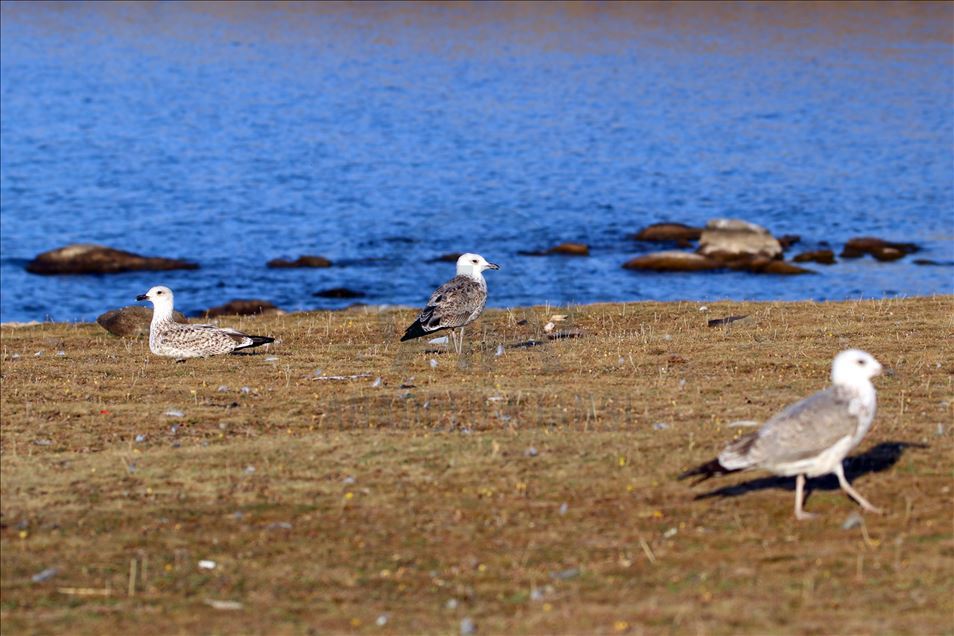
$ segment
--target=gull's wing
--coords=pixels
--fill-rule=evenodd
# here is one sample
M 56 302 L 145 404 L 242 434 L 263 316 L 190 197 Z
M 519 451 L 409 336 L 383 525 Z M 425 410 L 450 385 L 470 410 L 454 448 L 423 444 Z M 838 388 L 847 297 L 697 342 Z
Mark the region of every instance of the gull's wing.
M 236 348 L 237 342 L 234 337 L 221 329 L 210 325 L 193 325 L 189 324 L 170 328 L 158 335 L 158 343 L 163 347 L 203 356 L 229 353 Z
M 189 326 L 201 329 L 220 332 L 231 338 L 238 348 L 246 347 L 252 344 L 255 338 L 259 337 L 249 335 L 234 329 L 226 327 L 221 327 L 210 324 L 198 324 Z
M 738 439 L 724 449 L 719 456 L 719 463 L 727 469 L 740 469 L 766 464 L 775 464 L 799 461 L 819 455 L 839 441 L 854 434 L 860 422 L 859 417 L 850 411 L 851 396 L 844 391 L 830 387 L 788 407 L 769 420 L 756 432 Z
M 426 322 L 423 318 L 426 312 L 432 322 L 436 319 L 441 328 L 462 326 L 474 312 L 482 308 L 486 300 L 486 289 L 474 279 L 467 276 L 458 276 L 439 287 L 431 296 L 420 318 L 422 324 Z
M 457 276 L 433 291 L 427 304 L 418 317 L 407 329 L 400 341 L 404 341 L 420 337 L 438 330 L 462 327 L 478 316 L 485 306 L 487 295 L 486 286 L 468 276 Z
M 475 314 L 482 310 L 487 296 L 486 288 L 477 281 L 467 276 L 457 276 L 435 290 L 415 322 L 408 329 L 403 339 L 409 339 L 442 329 L 461 327 L 468 323 Z

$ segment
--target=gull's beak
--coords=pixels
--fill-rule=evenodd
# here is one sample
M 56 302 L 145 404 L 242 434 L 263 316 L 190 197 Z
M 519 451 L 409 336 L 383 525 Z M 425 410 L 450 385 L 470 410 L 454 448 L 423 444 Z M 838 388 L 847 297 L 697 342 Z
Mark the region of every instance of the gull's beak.
M 494 263 L 489 263 L 488 261 L 487 265 L 487 269 L 499 270 L 500 266 Z
M 143 301 L 148 300 L 148 295 L 146 294 L 141 294 L 136 297 L 137 302 L 138 301 Z

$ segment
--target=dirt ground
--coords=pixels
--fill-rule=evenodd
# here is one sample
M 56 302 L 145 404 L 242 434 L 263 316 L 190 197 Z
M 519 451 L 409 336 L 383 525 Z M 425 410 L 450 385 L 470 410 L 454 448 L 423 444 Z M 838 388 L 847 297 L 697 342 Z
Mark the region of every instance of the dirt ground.
M 913 299 L 835 303 L 646 303 L 491 310 L 470 329 L 462 357 L 427 342 L 397 343 L 413 312 L 364 309 L 219 320 L 222 324 L 281 339 L 255 354 L 176 363 L 150 355 L 146 340 L 118 340 L 93 323 L 2 327 L 2 511 L 0 601 L 3 633 L 371 633 L 375 634 L 954 633 L 954 539 L 952 523 L 954 379 L 954 296 Z M 833 354 L 848 347 L 867 349 L 890 371 L 876 380 L 879 404 L 874 426 L 846 463 L 851 482 L 886 515 L 865 514 L 828 478 L 813 480 L 806 509 L 821 516 L 801 523 L 793 517 L 794 482 L 753 471 L 694 485 L 674 478 L 683 470 L 713 457 L 731 438 L 749 431 L 738 420 L 763 420 L 787 404 L 826 386 Z M 543 327 L 555 313 L 568 315 L 555 329 L 578 337 L 549 340 Z M 741 320 L 709 327 L 708 320 L 745 315 Z

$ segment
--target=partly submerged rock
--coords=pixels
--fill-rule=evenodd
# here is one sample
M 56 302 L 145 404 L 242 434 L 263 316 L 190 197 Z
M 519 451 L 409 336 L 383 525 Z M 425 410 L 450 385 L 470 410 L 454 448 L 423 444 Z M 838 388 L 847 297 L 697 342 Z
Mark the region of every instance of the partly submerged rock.
M 624 263 L 623 268 L 630 269 L 670 272 L 700 271 L 715 270 L 724 266 L 718 261 L 692 252 L 670 251 L 662 251 L 636 257 Z
M 906 255 L 919 251 L 919 247 L 912 243 L 895 243 L 872 237 L 857 237 L 849 240 L 845 245 L 840 255 L 843 258 L 858 258 L 870 254 L 879 261 L 893 261 L 902 258 Z
M 680 223 L 665 222 L 652 224 L 642 229 L 631 237 L 635 240 L 651 242 L 674 242 L 683 247 L 689 247 L 691 242 L 699 240 L 702 233 L 702 228 L 693 227 Z
M 720 260 L 728 260 L 740 255 L 755 256 L 764 256 L 770 258 L 779 258 L 783 251 L 780 243 L 763 227 L 743 220 L 731 219 L 713 219 L 708 222 L 702 233 L 697 251 L 701 255 Z
M 361 298 L 367 295 L 363 292 L 341 287 L 337 287 L 319 291 L 314 293 L 312 296 L 326 298 L 350 299 L 357 298 Z
M 457 261 L 463 253 L 447 253 L 439 256 L 431 260 L 430 262 L 445 262 L 456 263 Z
M 26 270 L 31 273 L 45 275 L 68 274 L 104 274 L 143 270 L 160 271 L 182 269 L 197 269 L 199 264 L 182 260 L 158 257 L 148 257 L 104 246 L 92 244 L 72 244 L 67 246 L 42 253 L 38 255 L 26 265 Z
M 806 274 L 814 272 L 785 261 L 764 256 L 739 255 L 721 260 L 690 252 L 672 251 L 666 251 L 647 254 L 634 258 L 624 264 L 623 268 L 667 272 L 708 271 L 722 269 L 730 269 L 755 273 L 778 274 Z
M 272 268 L 326 268 L 332 266 L 332 262 L 328 259 L 322 256 L 303 255 L 292 261 L 284 259 L 274 259 L 267 262 L 267 267 Z
M 746 271 L 757 273 L 788 275 L 811 274 L 815 273 L 814 271 L 800 267 L 784 260 L 759 255 L 755 256 L 750 256 L 746 255 L 730 260 L 725 263 L 730 269 Z
M 781 246 L 783 250 L 787 250 L 793 245 L 799 243 L 801 239 L 800 235 L 786 234 L 781 236 L 777 237 L 777 239 Z
M 135 337 L 148 336 L 153 310 L 148 307 L 136 305 L 110 310 L 97 317 L 96 322 L 108 332 L 119 337 Z M 175 311 L 173 317 L 176 322 L 183 323 L 189 322 L 181 312 Z
M 792 260 L 797 263 L 804 262 L 814 262 L 826 265 L 831 265 L 836 263 L 836 262 L 833 250 L 823 249 L 822 250 L 818 250 L 803 252 L 795 256 Z
M 521 255 L 530 256 L 546 256 L 553 255 L 576 256 L 589 256 L 589 249 L 588 245 L 582 243 L 566 242 L 542 251 L 523 251 L 517 252 Z
M 281 310 L 272 303 L 268 301 L 256 299 L 236 299 L 219 306 L 208 309 L 203 314 L 205 317 L 212 318 L 225 315 L 252 315 L 281 312 Z

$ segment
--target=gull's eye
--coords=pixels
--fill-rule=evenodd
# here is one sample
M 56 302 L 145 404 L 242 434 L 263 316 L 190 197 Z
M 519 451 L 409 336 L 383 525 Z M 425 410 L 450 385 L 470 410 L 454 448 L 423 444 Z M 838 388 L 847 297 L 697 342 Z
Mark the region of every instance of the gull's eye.
M 866 361 L 863 359 L 858 359 L 857 362 L 858 365 L 862 366 L 866 365 Z
M 162 293 L 164 292 L 160 291 L 155 292 L 158 294 L 156 295 L 159 295 L 164 294 Z
M 477 264 L 478 262 L 479 261 L 475 259 L 471 261 L 473 262 L 471 263 Z

